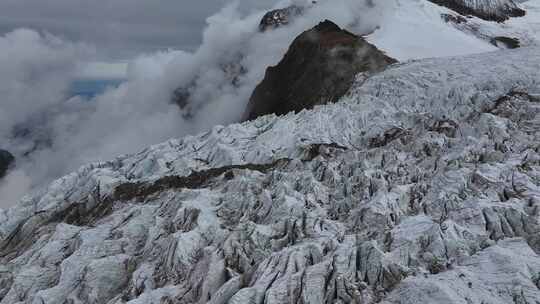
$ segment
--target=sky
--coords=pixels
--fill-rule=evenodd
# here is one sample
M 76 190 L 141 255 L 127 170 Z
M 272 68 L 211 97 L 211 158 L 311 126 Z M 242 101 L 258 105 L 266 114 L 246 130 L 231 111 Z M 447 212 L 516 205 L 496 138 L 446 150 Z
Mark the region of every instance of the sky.
M 0 36 L 19 28 L 27 28 L 42 32 L 48 32 L 64 40 L 74 42 L 82 42 L 95 47 L 96 51 L 87 63 L 78 68 L 81 78 L 123 78 L 126 72 L 126 62 L 139 55 L 169 49 L 194 50 L 202 43 L 202 32 L 206 24 L 206 18 L 214 14 L 230 0 L 206 0 L 198 1 L 176 0 L 16 0 L 0 0 Z M 245 0 L 250 5 L 242 5 L 249 9 L 263 6 L 276 1 L 262 0 Z
M 174 48 L 193 50 L 200 44 L 202 28 L 204 27 L 206 18 L 219 10 L 227 0 L 208 0 L 198 1 L 176 0 L 76 0 L 1 0 L 0 5 L 0 33 L 4 34 L 16 28 L 25 27 L 46 31 L 70 41 L 78 41 L 91 42 L 103 51 L 101 55 L 107 59 L 124 59 L 140 52 L 149 52 L 161 49 Z

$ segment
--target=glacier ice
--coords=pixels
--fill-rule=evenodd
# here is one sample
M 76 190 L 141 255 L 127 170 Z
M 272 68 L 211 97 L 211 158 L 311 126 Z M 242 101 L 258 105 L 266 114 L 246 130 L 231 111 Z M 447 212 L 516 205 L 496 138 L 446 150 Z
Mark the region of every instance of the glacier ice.
M 120 156 L 108 162 L 90 164 L 58 180 L 34 196 L 25 198 L 15 207 L 0 211 L 0 303 L 109 303 L 389 303 L 535 303 L 540 297 L 540 47 L 528 47 L 469 56 L 421 60 L 398 64 L 366 80 L 361 76 L 350 92 L 337 103 L 279 117 L 266 116 L 250 122 L 215 127 L 209 132 L 152 146 L 136 154 Z

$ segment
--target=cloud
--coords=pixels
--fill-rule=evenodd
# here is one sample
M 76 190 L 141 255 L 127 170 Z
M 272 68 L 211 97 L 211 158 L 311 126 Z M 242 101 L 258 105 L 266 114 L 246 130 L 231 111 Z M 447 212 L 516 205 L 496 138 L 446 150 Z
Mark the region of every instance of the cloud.
M 103 62 L 95 61 L 93 62 L 87 62 L 79 64 L 76 74 L 76 78 L 81 79 L 125 79 L 127 71 L 127 62 Z
M 79 61 L 87 55 L 92 53 L 92 49 L 84 45 L 68 43 L 48 34 L 41 35 L 34 31 L 23 29 L 19 29 L 0 37 L 0 136 L 6 137 L 13 126 L 27 121 L 31 117 L 50 109 L 61 102 L 70 80 Z
M 5 148 L 17 156 L 17 171 L 6 178 L 1 192 L 3 205 L 14 204 L 14 198 L 28 190 L 43 186 L 51 180 L 69 172 L 88 162 L 107 160 L 124 153 L 132 153 L 147 146 L 172 138 L 197 133 L 218 124 L 229 124 L 240 119 L 253 89 L 261 81 L 268 66 L 277 64 L 295 37 L 326 18 L 357 32 L 370 32 L 377 24 L 370 16 L 376 16 L 381 8 L 359 0 L 326 0 L 309 9 L 304 16 L 288 26 L 263 33 L 258 33 L 258 23 L 266 10 L 258 10 L 251 6 L 247 8 L 239 2 L 232 3 L 208 19 L 201 46 L 194 52 L 174 50 L 160 51 L 138 56 L 130 61 L 125 69 L 126 81 L 116 88 L 111 89 L 87 102 L 77 97 L 68 98 L 65 92 L 68 85 L 80 72 L 80 63 L 94 49 L 85 45 L 66 42 L 56 37 L 27 30 L 18 30 L 0 37 L 0 90 L 9 98 L 0 97 L 0 108 L 3 115 L 0 142 L 9 144 Z M 174 91 L 181 86 L 188 92 L 187 108 L 181 109 L 170 101 Z M 111 67 L 98 65 L 97 71 L 91 71 L 97 75 Z M 275 5 L 279 7 L 292 3 L 286 1 Z M 14 129 L 24 131 L 14 137 Z M 13 188 L 13 192 L 6 194 L 5 190 Z M 14 183 L 21 187 L 11 187 Z
M 0 182 L 0 208 L 4 208 L 13 205 L 13 202 L 16 201 L 29 191 L 31 188 L 31 178 L 27 176 L 25 172 L 21 170 L 16 170 L 11 172 L 5 179 Z

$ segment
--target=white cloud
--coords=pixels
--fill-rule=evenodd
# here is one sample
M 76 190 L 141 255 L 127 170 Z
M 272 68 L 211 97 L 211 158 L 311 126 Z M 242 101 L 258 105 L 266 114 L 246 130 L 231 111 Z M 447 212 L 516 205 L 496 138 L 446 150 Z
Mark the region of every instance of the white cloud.
M 41 35 L 34 31 L 24 29 L 20 29 L 0 37 L 0 134 L 5 137 L 7 132 L 15 125 L 21 123 L 61 102 L 76 66 L 80 59 L 92 52 L 92 49 L 79 44 L 67 43 L 49 34 Z

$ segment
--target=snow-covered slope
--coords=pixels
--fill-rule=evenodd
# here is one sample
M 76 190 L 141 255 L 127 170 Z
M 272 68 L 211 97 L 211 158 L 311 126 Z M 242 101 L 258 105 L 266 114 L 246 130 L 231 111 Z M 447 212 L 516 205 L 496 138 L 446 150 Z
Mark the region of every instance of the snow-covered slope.
M 387 15 L 379 29 L 366 38 L 379 48 L 384 50 L 392 57 L 402 61 L 412 59 L 464 55 L 496 50 L 497 46 L 493 44 L 492 38 L 501 36 L 519 39 L 521 46 L 536 45 L 540 44 L 540 0 L 528 0 L 520 4 L 528 13 L 523 17 L 511 18 L 504 23 L 483 20 L 472 16 L 465 17 L 449 9 L 426 0 L 391 0 L 392 6 L 392 13 Z M 447 16 L 456 21 L 448 20 Z
M 383 26 L 372 35 L 368 36 L 368 40 L 379 48 L 384 50 L 392 57 L 402 61 L 412 59 L 463 55 L 496 50 L 497 48 L 489 43 L 459 29 L 444 21 L 440 15 L 444 13 L 453 13 L 448 9 L 444 8 L 425 0 L 395 0 L 392 16 L 385 19 Z
M 201 135 L 171 141 L 108 162 L 89 165 L 55 182 L 37 196 L 25 198 L 18 206 L 0 212 L 0 303 L 146 303 L 404 303 L 535 303 L 540 296 L 540 48 L 532 47 L 470 56 L 423 60 L 399 65 L 357 84 L 341 102 L 281 117 L 267 116 L 247 123 L 215 128 Z

